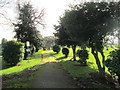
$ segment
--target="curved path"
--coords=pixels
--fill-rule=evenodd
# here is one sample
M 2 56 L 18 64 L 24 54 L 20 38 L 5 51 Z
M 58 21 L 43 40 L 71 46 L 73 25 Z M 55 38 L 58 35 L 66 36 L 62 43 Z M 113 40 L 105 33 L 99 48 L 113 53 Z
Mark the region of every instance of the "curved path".
M 46 64 L 42 66 L 42 70 L 41 68 L 37 73 L 35 77 L 36 79 L 34 80 L 32 86 L 33 84 L 33 88 L 77 88 L 77 86 L 76 86 L 74 81 L 73 80 L 69 75 L 70 74 L 68 74 L 62 69 L 60 65 L 54 62 L 49 63 L 51 62 L 47 63 Z

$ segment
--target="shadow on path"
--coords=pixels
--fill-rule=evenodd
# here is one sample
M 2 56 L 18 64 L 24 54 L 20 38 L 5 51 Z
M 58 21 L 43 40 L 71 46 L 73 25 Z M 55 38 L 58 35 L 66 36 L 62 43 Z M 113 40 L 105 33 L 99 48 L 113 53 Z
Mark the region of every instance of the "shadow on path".
M 65 59 L 67 57 L 64 56 L 56 59 L 57 60 Z
M 49 54 L 52 56 L 56 55 L 58 53 L 51 53 L 53 54 Z

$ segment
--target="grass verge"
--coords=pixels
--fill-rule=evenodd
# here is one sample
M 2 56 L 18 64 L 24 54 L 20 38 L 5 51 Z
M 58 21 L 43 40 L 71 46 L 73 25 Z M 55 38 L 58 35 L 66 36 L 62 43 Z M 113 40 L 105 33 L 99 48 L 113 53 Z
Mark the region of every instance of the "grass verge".
M 2 87 L 3 89 L 6 88 L 32 88 L 32 86 L 31 81 L 35 78 L 34 75 L 35 75 L 37 70 L 41 68 L 42 67 L 38 65 L 34 67 L 29 69 L 28 71 L 27 69 L 21 72 L 13 74 L 5 75 L 2 77 L 3 81 L 2 83 Z
M 50 51 L 46 51 L 40 50 L 40 51 L 35 53 L 32 57 L 29 57 L 30 60 L 24 60 L 18 63 L 20 66 L 16 66 L 2 70 L 1 69 L 2 75 L 2 80 L 3 80 L 2 84 L 3 88 L 32 88 L 31 81 L 35 78 L 34 74 L 35 75 L 38 69 L 42 69 L 41 65 L 46 63 L 50 60 L 48 60 L 45 58 L 41 59 L 41 52 L 42 54 L 47 53 L 51 52 Z
M 17 73 L 22 71 L 26 69 L 28 69 L 39 63 L 39 60 L 37 59 L 32 59 L 34 60 L 29 60 L 29 62 L 27 61 L 23 61 L 19 63 L 20 65 L 21 66 L 16 66 L 6 69 L 2 70 L 2 75 L 11 74 Z M 36 60 L 36 61 L 35 62 L 35 60 Z
M 91 49 L 87 48 L 87 49 L 89 52 L 89 59 L 87 59 L 87 62 L 88 66 L 80 66 L 80 64 L 76 61 L 71 61 L 72 59 L 72 50 L 70 47 L 69 51 L 70 51 L 68 58 L 65 58 L 61 51 L 60 50 L 59 54 L 57 54 L 53 52 L 50 54 L 56 58 L 56 61 L 57 59 L 59 63 L 66 71 L 67 72 L 74 78 L 72 79 L 75 79 L 78 83 L 76 84 L 82 88 L 113 88 L 116 86 L 113 84 L 113 80 L 109 76 L 109 74 L 107 78 L 109 78 L 109 80 L 103 80 L 101 79 L 100 81 L 98 74 L 98 70 L 95 59 L 94 58 L 92 54 L 91 53 Z M 108 49 L 106 48 L 104 49 L 105 59 L 107 59 L 107 57 L 109 54 L 109 52 L 115 50 L 109 46 L 108 45 Z M 99 57 L 101 61 L 102 59 L 102 57 L 99 52 Z M 107 67 L 106 69 L 106 73 L 109 73 Z M 79 60 L 78 56 L 76 59 Z M 79 47 L 76 48 L 79 49 Z
M 40 55 L 43 51 L 44 50 L 39 50 L 39 52 L 36 52 L 33 56 L 29 56 L 28 59 L 30 60 L 22 60 L 22 61 L 18 63 L 18 66 L 14 66 L 6 69 L 0 70 L 0 73 L 2 73 L 2 75 L 12 74 L 20 72 L 26 69 L 28 69 L 36 65 L 37 64 L 43 63 L 42 62 L 42 60 Z

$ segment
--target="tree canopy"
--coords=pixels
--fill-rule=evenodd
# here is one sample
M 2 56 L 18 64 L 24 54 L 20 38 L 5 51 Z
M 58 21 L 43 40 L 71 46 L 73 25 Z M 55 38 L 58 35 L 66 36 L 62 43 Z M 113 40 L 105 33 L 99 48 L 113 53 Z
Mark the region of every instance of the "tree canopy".
M 36 13 L 32 6 L 33 5 L 28 4 L 30 3 L 26 3 L 21 6 L 19 3 L 18 6 L 19 15 L 17 24 L 14 24 L 15 28 L 14 32 L 15 31 L 16 32 L 15 39 L 16 37 L 18 41 L 26 43 L 24 42 L 28 41 L 32 44 L 37 48 L 39 48 L 41 45 L 42 37 L 40 33 L 41 32 L 37 30 L 36 25 L 38 23 L 40 23 L 40 21 L 44 14 L 43 9 L 37 17 L 36 14 Z
M 115 8 L 118 8 L 119 3 L 115 2 L 109 2 L 111 3 L 104 2 L 98 3 L 92 2 L 88 2 L 81 5 L 82 4 L 74 6 L 75 7 L 70 10 L 67 10 L 63 16 L 63 17 L 60 18 L 60 22 L 58 27 L 59 28 L 55 30 L 57 31 L 55 35 L 58 37 L 58 42 L 67 41 L 74 42 L 74 44 L 75 45 L 80 45 L 84 43 L 85 44 L 90 47 L 91 47 L 91 52 L 96 60 L 96 64 L 98 65 L 98 68 L 100 72 L 105 72 L 105 67 L 104 63 L 105 61 L 105 57 L 103 51 L 103 46 L 104 38 L 108 35 L 109 35 L 118 27 L 118 23 L 117 21 L 119 17 L 118 18 L 118 14 L 119 10 Z M 102 64 L 100 63 L 100 59 L 98 56 L 98 52 L 100 52 L 102 57 Z M 71 45 L 73 44 L 73 43 L 68 43 Z M 63 43 L 67 45 L 69 44 L 65 43 Z

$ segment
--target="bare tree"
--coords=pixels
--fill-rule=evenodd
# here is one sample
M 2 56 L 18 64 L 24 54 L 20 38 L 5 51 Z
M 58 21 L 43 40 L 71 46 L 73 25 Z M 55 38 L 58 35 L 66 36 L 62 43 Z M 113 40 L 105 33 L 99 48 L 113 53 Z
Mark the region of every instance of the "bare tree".
M 34 11 L 33 9 L 31 15 L 32 13 L 33 17 L 32 19 L 35 23 L 35 25 L 42 25 L 44 27 L 47 25 L 44 23 L 45 9 L 44 8 L 42 9 L 38 12 L 38 11 L 34 9 Z M 21 8 L 22 2 L 19 0 L 17 0 L 17 4 L 18 8 L 17 6 L 18 10 L 18 14 Z M 25 3 L 29 3 L 27 2 L 23 2 L 23 4 Z
M 11 17 L 8 17 L 8 13 L 9 14 L 7 10 L 11 7 L 9 5 L 14 1 L 8 0 L 0 0 L 0 20 L 1 18 L 0 22 L 1 20 L 0 25 L 11 25 L 9 24 L 13 21 L 9 18 Z M 6 22 L 5 23 L 5 21 L 6 21 Z
M 0 8 L 4 7 L 11 2 L 8 0 L 0 0 Z

